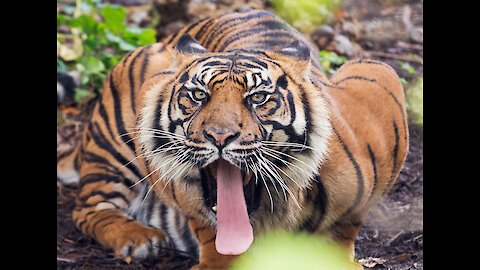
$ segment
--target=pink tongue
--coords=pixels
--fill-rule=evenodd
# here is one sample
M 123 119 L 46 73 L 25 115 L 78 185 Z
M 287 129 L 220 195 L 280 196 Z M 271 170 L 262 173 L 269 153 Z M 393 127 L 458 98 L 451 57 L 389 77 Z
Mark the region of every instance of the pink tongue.
M 253 241 L 253 230 L 250 224 L 244 195 L 243 190 L 243 182 L 240 169 L 228 163 L 227 161 L 220 159 L 217 166 L 217 231 L 215 244 L 218 252 L 225 255 L 238 255 L 246 251 L 250 246 Z

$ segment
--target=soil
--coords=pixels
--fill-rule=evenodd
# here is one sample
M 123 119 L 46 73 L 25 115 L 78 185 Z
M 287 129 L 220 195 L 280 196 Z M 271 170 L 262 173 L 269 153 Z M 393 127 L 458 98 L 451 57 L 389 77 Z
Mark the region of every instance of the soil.
M 392 66 L 402 78 L 409 82 L 423 74 L 423 5 L 418 1 L 359 1 L 347 0 L 334 19 L 327 23 L 333 30 L 333 35 L 325 39 L 319 38 L 324 32 L 316 30 L 310 37 L 320 49 L 330 50 L 349 59 L 361 56 L 366 56 L 384 61 Z M 379 204 L 372 209 L 356 241 L 356 259 L 367 269 L 423 269 L 423 127 L 410 123 L 410 147 L 405 163 L 393 188 Z M 192 258 L 173 250 L 168 250 L 159 258 L 143 260 L 116 258 L 112 250 L 105 249 L 92 238 L 83 234 L 75 228 L 72 219 L 72 213 L 78 188 L 77 184 L 63 184 L 57 181 L 57 269 L 188 269 L 197 263 L 196 258 Z M 232 9 L 228 0 L 210 2 L 195 0 L 157 0 L 152 7 L 162 14 L 172 14 L 164 17 L 157 28 L 158 36 L 165 36 L 191 22 L 202 17 L 226 12 Z M 57 154 L 65 151 L 77 144 L 92 105 L 86 104 L 56 110 L 69 121 L 57 126 Z M 240 10 L 246 6 L 269 9 L 267 1 L 253 0 L 245 0 L 240 4 L 236 4 L 233 10 Z M 344 45 L 333 42 L 337 36 L 346 36 L 351 43 Z M 414 74 L 399 66 L 398 60 L 414 68 Z M 151 16 L 145 16 L 139 24 L 146 25 Z M 122 0 L 122 5 L 137 1 Z M 374 34 L 382 29 L 384 35 Z M 183 9 L 184 13 L 176 14 Z

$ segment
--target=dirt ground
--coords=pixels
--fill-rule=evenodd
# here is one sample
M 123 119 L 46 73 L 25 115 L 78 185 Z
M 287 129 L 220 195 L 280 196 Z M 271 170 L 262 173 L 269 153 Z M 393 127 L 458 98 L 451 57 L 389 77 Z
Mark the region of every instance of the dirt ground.
M 336 13 L 336 18 L 329 22 L 327 28 L 318 29 L 310 37 L 320 49 L 333 51 L 349 59 L 361 56 L 367 56 L 384 61 L 392 66 L 402 78 L 409 82 L 423 74 L 423 5 L 418 1 L 360 1 L 346 0 L 341 11 Z M 379 205 L 372 209 L 356 241 L 356 258 L 367 269 L 423 269 L 423 127 L 410 123 L 410 149 L 404 166 L 394 187 Z M 81 233 L 75 227 L 71 218 L 74 201 L 78 188 L 76 184 L 63 184 L 57 181 L 57 269 L 188 269 L 197 263 L 195 259 L 171 250 L 155 260 L 138 260 L 126 261 L 116 258 L 111 250 L 104 249 L 92 238 Z M 232 1 L 170 0 L 156 0 L 153 6 L 161 14 L 169 14 L 173 16 L 163 16 L 157 31 L 159 37 L 167 35 L 189 23 L 204 16 L 222 13 L 232 9 Z M 85 122 L 88 118 L 88 109 L 72 108 L 77 116 L 70 117 L 68 122 L 57 127 L 57 154 L 67 150 L 78 142 Z M 145 6 L 133 13 L 132 22 L 143 26 L 152 18 L 151 11 L 145 12 Z M 268 2 L 259 0 L 236 1 L 233 9 L 239 10 L 246 6 L 269 9 Z M 399 61 L 413 67 L 414 73 L 400 66 Z M 131 2 L 142 3 L 149 1 L 136 1 L 122 0 L 123 4 Z M 66 114 L 68 110 L 57 111 L 57 113 Z

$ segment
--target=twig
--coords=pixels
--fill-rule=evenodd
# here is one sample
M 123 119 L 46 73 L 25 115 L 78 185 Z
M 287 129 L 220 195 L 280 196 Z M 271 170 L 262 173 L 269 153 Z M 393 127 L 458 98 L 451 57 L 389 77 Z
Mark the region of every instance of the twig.
M 407 43 L 408 42 L 398 41 L 396 45 L 403 48 L 416 50 L 423 51 L 423 45 L 419 44 Z
M 75 261 L 70 259 L 59 257 L 57 255 L 57 261 L 65 262 L 70 263 L 75 263 Z
M 390 246 L 391 243 L 402 234 L 403 234 L 403 231 L 400 232 L 395 235 L 385 243 L 385 246 L 388 246 L 386 247 Z
M 368 56 L 375 56 L 387 58 L 396 59 L 410 62 L 414 62 L 419 63 L 423 65 L 423 59 L 416 57 L 405 55 L 401 55 L 388 53 L 375 51 L 364 51 L 364 53 Z

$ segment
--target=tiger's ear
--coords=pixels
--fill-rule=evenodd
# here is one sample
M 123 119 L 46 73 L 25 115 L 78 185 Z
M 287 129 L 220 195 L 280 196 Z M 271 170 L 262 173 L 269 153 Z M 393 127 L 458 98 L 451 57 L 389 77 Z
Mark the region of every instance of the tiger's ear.
M 296 40 L 290 44 L 286 47 L 278 51 L 277 52 L 287 56 L 293 57 L 297 59 L 297 60 L 304 61 L 310 60 L 310 50 L 307 44 L 299 40 Z
M 174 50 L 182 54 L 198 54 L 210 52 L 202 46 L 198 41 L 189 35 L 190 34 L 184 33 L 180 38 L 174 46 Z
M 290 44 L 286 47 L 275 52 L 282 58 L 278 60 L 283 60 L 291 65 L 295 68 L 304 72 L 304 74 L 308 70 L 310 62 L 310 49 L 308 45 L 304 42 L 299 40 L 296 40 Z

